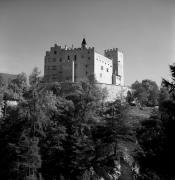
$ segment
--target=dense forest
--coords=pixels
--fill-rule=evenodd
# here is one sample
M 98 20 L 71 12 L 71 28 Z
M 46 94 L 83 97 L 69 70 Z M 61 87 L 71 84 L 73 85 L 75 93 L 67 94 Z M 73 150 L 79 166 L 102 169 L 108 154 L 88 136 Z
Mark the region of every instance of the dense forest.
M 27 83 L 27 76 L 23 73 L 19 74 L 16 78 L 8 82 L 4 81 L 0 76 L 0 112 L 0 177 L 4 180 L 89 180 L 105 179 L 103 180 L 128 180 L 132 179 L 145 180 L 170 180 L 175 178 L 175 173 L 173 163 L 175 160 L 173 141 L 175 124 L 175 65 L 171 65 L 170 69 L 172 76 L 172 82 L 163 80 L 160 90 L 154 81 L 144 79 L 141 83 L 137 81 L 131 86 L 132 91 L 128 93 L 125 103 L 119 99 L 113 102 L 105 102 L 106 91 L 97 87 L 91 78 L 89 81 L 71 84 L 67 83 L 66 90 L 61 83 L 54 83 L 50 84 L 44 83 L 37 68 L 35 68 L 29 77 L 29 83 Z M 130 117 L 129 110 L 133 107 L 142 111 L 149 106 L 151 110 L 150 116 L 141 120 L 135 124 L 131 126 L 131 122 L 127 123 Z M 11 105 L 10 102 L 17 102 L 17 105 Z

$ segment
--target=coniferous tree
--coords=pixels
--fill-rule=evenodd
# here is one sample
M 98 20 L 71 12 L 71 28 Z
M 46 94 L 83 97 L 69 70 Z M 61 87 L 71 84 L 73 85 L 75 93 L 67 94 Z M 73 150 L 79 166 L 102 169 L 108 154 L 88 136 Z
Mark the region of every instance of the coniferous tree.
M 172 77 L 172 82 L 166 81 L 168 80 L 163 79 L 162 85 L 164 89 L 162 93 L 163 97 L 160 102 L 159 108 L 159 112 L 155 115 L 150 117 L 150 119 L 143 121 L 140 128 L 138 129 L 137 134 L 138 142 L 142 150 L 137 154 L 140 167 L 141 176 L 140 179 L 148 180 L 150 179 L 167 180 L 175 178 L 174 168 L 173 164 L 175 160 L 174 152 L 175 150 L 173 142 L 175 134 L 174 132 L 175 124 L 175 98 L 174 100 L 175 87 L 174 83 L 175 79 L 175 65 L 170 65 L 170 69 Z M 169 91 L 169 95 L 167 95 L 167 88 Z

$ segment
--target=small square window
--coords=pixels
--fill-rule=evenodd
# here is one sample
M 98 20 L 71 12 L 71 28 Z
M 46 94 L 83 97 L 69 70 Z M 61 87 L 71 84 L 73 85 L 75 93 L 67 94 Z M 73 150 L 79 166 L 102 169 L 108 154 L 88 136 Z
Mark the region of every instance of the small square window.
M 52 77 L 54 79 L 56 79 L 56 74 L 53 74 Z
M 56 66 L 52 66 L 52 70 L 56 70 Z

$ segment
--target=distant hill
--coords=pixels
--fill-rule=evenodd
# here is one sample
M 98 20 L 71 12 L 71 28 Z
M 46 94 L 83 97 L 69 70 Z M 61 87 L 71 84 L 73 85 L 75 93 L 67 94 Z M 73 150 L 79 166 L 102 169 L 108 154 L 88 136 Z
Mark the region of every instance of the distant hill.
M 0 73 L 0 77 L 1 77 L 7 82 L 8 82 L 16 78 L 17 76 L 17 75 L 5 73 Z

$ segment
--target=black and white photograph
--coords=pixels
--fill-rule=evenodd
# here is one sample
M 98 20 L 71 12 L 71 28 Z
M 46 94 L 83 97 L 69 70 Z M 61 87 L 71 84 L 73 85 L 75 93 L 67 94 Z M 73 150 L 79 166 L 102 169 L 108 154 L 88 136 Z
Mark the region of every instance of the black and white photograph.
M 175 180 L 175 68 L 175 0 L 0 0 L 0 180 Z

